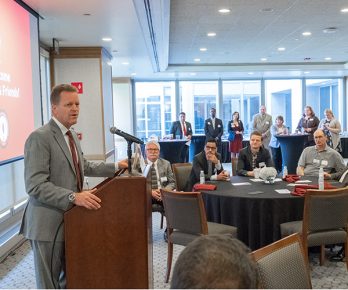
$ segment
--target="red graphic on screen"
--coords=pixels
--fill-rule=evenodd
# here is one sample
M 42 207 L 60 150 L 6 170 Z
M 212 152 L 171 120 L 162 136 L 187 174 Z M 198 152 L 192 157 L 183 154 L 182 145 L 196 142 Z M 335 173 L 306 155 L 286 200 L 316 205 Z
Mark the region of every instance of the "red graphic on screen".
M 1 0 L 0 3 L 0 110 L 1 114 L 0 119 L 0 137 L 1 141 L 0 150 L 0 162 L 6 160 L 21 156 L 23 155 L 23 149 L 25 141 L 34 128 L 33 101 L 31 52 L 30 35 L 30 22 L 29 13 L 14 1 L 10 0 Z

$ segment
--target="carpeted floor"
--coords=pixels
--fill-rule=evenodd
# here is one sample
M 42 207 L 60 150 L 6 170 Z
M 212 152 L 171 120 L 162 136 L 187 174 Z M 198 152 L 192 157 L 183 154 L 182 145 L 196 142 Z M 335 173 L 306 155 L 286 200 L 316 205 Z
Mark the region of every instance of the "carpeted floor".
M 0 264 L 0 289 L 26 288 L 29 289 L 35 288 L 35 279 L 33 261 L 33 255 L 28 242 L 25 242 Z M 324 266 L 319 266 L 318 254 L 310 254 L 311 273 L 313 288 L 320 289 L 348 289 L 348 272 L 345 263 L 341 262 L 331 262 L 327 260 Z M 158 289 L 169 288 L 169 284 L 164 283 L 164 279 L 166 267 L 167 245 L 164 241 L 163 236 L 163 230 L 160 230 L 160 213 L 153 213 L 153 254 L 154 288 Z M 183 247 L 174 245 L 174 249 L 173 266 L 177 258 Z

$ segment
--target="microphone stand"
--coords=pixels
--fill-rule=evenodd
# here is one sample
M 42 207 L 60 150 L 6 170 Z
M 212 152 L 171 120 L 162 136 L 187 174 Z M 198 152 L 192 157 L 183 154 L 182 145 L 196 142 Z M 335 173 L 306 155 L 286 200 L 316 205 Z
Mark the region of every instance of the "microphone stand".
M 128 144 L 127 148 L 128 164 L 128 171 L 130 175 L 132 171 L 131 161 L 132 153 L 132 151 L 131 146 L 133 142 L 134 141 L 126 140 L 127 142 L 127 146 Z

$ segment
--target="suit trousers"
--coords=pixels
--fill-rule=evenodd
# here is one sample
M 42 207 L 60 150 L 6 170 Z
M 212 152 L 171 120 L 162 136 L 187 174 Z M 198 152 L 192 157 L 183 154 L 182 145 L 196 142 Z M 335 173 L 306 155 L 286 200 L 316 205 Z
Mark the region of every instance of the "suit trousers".
M 65 242 L 50 242 L 42 241 L 30 240 L 31 246 L 32 247 L 34 256 L 35 272 L 37 288 L 40 289 L 66 289 L 65 263 Z M 53 251 L 53 258 L 52 255 L 52 249 Z

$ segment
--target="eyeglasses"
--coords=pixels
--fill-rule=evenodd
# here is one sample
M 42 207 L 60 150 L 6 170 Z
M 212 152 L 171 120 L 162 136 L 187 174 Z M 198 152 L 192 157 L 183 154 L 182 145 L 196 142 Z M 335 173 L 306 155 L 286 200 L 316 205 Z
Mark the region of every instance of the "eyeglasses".
M 216 147 L 206 146 L 204 147 L 208 150 L 212 150 L 213 151 L 217 149 Z
M 156 148 L 148 148 L 145 150 L 152 152 L 157 152 L 160 150 Z

